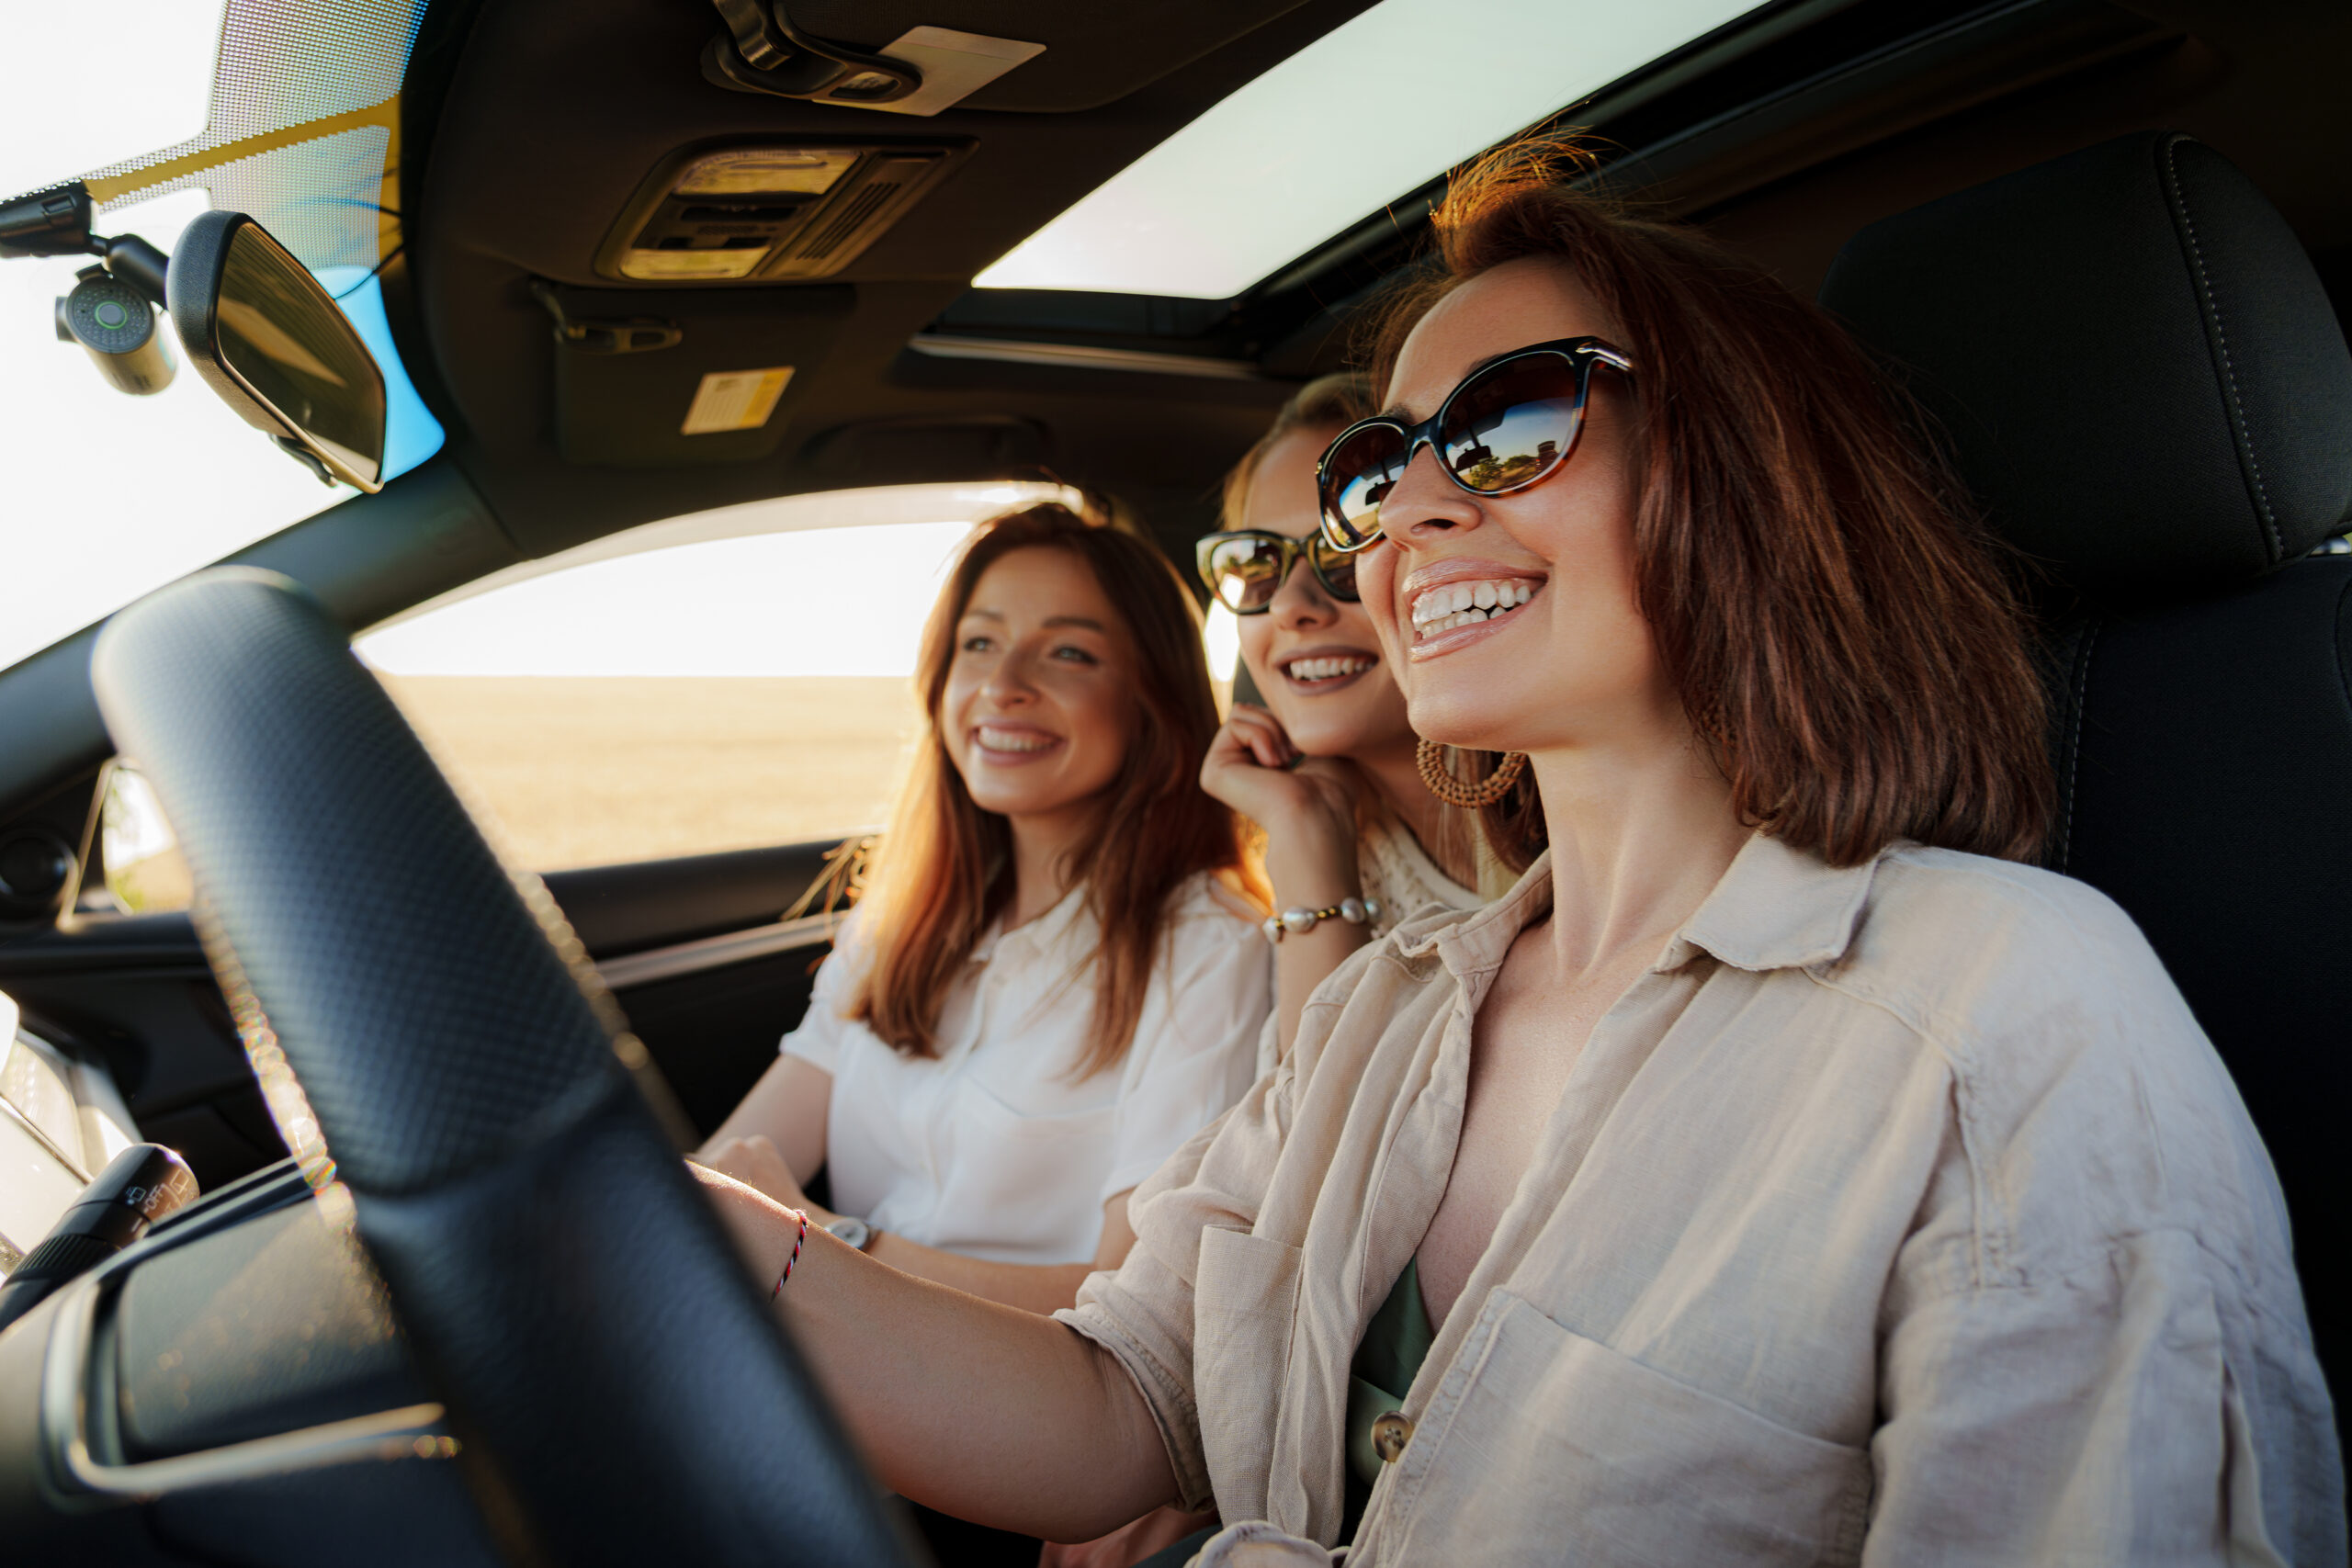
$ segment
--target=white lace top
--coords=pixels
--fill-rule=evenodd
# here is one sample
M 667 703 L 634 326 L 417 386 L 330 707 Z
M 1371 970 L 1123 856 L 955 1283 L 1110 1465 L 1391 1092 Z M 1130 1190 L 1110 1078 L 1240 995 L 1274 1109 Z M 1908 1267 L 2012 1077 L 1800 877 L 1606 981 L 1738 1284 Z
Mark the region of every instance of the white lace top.
M 1438 865 L 1409 830 L 1385 818 L 1367 827 L 1358 837 L 1359 876 L 1364 896 L 1379 900 L 1381 914 L 1371 923 L 1374 938 L 1384 936 L 1405 918 L 1436 905 L 1457 911 L 1475 908 L 1487 901 L 1477 891 L 1453 879 Z

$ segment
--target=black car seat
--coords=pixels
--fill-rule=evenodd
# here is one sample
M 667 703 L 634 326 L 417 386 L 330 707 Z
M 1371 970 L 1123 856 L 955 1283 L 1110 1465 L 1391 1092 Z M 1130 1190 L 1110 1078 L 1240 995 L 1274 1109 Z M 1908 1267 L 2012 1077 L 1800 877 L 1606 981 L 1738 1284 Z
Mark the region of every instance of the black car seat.
M 2352 511 L 2352 356 L 2319 278 L 2292 230 L 2244 175 L 2212 149 L 2178 134 L 2141 133 L 2095 146 L 1871 224 L 1848 243 L 1820 296 L 1909 382 L 1993 526 L 2041 566 L 2060 805 L 2047 863 L 2101 888 L 2135 919 L 2166 964 L 2233 1074 L 2271 1154 L 2286 1196 L 2319 1358 L 2339 1402 L 2352 1387 L 2352 556 L 2324 553 Z

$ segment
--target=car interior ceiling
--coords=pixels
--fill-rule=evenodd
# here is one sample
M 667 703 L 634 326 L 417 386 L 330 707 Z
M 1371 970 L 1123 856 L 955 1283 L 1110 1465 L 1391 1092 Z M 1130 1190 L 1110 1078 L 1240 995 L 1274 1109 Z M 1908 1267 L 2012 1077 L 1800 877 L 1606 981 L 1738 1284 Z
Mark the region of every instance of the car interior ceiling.
M 968 287 L 975 273 L 1235 87 L 1365 9 L 1369 0 L 1241 0 L 1221 5 L 794 0 L 806 30 L 872 49 L 921 24 L 1046 42 L 1042 57 L 933 118 L 900 120 L 713 86 L 697 64 L 717 17 L 694 0 L 433 0 L 404 88 L 400 178 L 406 247 L 384 264 L 385 302 L 401 358 L 449 440 L 426 466 L 239 554 L 300 580 L 354 632 L 496 570 L 650 521 L 780 495 L 921 480 L 1055 477 L 1111 496 L 1177 558 L 1214 520 L 1219 478 L 1301 380 L 1348 363 L 1350 314 L 1421 254 L 1434 186 L 1403 198 L 1229 301 Z M 1797 0 L 1763 8 L 1572 107 L 1560 123 L 1590 126 L 1607 155 L 1592 180 L 1712 231 L 1812 297 L 1857 233 L 1948 195 L 2133 132 L 2182 131 L 2219 151 L 2278 209 L 2342 320 L 2352 317 L 2352 11 L 2329 0 Z M 807 284 L 634 284 L 599 274 L 594 259 L 647 175 L 687 148 L 791 140 L 932 142 L 955 150 L 954 166 L 849 265 Z M 278 1147 L 186 916 L 139 917 L 98 940 L 0 900 L 0 988 L 116 1064 L 148 1133 L 148 1106 L 217 1141 L 214 1169 L 242 1172 Z M 822 846 L 779 846 L 664 868 L 604 868 L 548 880 L 599 961 L 771 919 L 816 873 Z M 0 825 L 85 843 L 97 771 L 113 750 L 90 694 L 88 632 L 0 674 Z M 722 985 L 654 979 L 622 998 L 697 1123 L 708 1124 L 773 1050 L 773 1001 L 806 1002 L 808 953 L 790 951 L 729 969 Z M 379 1404 L 409 1384 L 380 1314 L 323 1284 L 341 1265 L 316 1258 L 288 1269 L 350 1354 L 266 1408 L 241 1404 L 219 1426 L 138 1437 L 157 1453 Z M 718 461 L 687 461 L 672 441 L 679 378 L 738 365 L 746 342 L 799 367 L 770 427 Z M 2306 908 L 2335 898 L 2341 771 L 2304 790 L 2264 877 L 2291 879 Z M 2105 887 L 2183 806 L 2086 797 L 2082 871 Z M 585 360 L 552 329 L 550 305 L 575 320 L 654 319 L 679 330 L 676 349 Z M 2321 1008 L 2333 927 L 2312 915 L 2290 999 L 2246 998 L 2244 973 L 2206 976 L 2260 1030 L 2266 1007 Z M 2103 703 L 2086 743 L 2130 753 L 2165 661 L 2149 653 L 2132 693 L 2069 700 Z M 1967 321 L 2007 377 L 2033 375 L 2038 316 L 1992 305 Z M 1884 348 L 1902 333 L 1903 273 L 1858 292 L 1850 271 L 1828 296 Z M 2293 1064 L 2247 1090 L 2267 1133 L 2296 1111 Z M 262 1228 L 196 1269 L 251 1270 L 269 1249 L 316 1248 Z M 2290 1200 L 2326 1182 L 2302 1134 L 2281 1163 Z M 699 1066 L 673 1063 L 662 1042 L 695 1033 L 718 1043 Z M 190 1515 L 180 1528 L 231 1546 L 242 1523 Z M 1347 156 L 1346 118 L 1378 107 L 1335 103 L 1327 156 Z M 178 1330 L 152 1308 L 122 1331 L 164 1343 Z M 2052 606 L 2078 656 L 2087 600 Z M 243 1367 L 277 1377 L 281 1351 L 255 1345 Z M 2244 809 L 2235 783 L 2186 809 Z M 2259 716 L 2219 686 L 2196 700 Z M 2125 898 L 2178 971 L 2165 932 Z M 2197 874 L 2224 891 L 2233 873 L 2222 863 Z M 2214 958 L 2258 975 L 2261 953 Z M 2262 905 L 2270 881 L 2232 895 Z

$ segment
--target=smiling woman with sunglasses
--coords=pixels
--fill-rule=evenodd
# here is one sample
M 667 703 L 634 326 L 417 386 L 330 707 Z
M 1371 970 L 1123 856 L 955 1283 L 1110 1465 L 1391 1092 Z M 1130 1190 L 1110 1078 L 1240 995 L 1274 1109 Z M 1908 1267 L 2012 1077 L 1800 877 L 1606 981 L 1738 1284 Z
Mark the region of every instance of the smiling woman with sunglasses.
M 2225 1071 L 2139 931 L 2097 891 L 2030 864 L 2051 812 L 2041 695 L 2012 595 L 1866 357 L 1831 320 L 1700 234 L 1622 215 L 1570 187 L 1544 148 L 1513 151 L 1458 183 L 1438 215 L 1443 263 L 1396 305 L 1374 363 L 1390 410 L 1379 445 L 1325 463 L 1326 525 L 1358 554 L 1357 585 L 1420 733 L 1487 754 L 1534 809 L 1488 825 L 1541 855 L 1508 895 L 1474 914 L 1420 918 L 1351 956 L 1316 995 L 1283 1064 L 1136 1191 L 1134 1249 L 1053 1324 L 1013 1321 L 906 1287 L 837 1247 L 805 1259 L 783 1308 L 884 1476 L 940 1506 L 1069 1527 L 1215 1498 L 1228 1529 L 1198 1552 L 1203 1568 L 1271 1564 L 1391 1563 L 1957 1563 L 2342 1561 L 2343 1479 L 2271 1166 Z M 759 1265 L 780 1264 L 786 1235 L 751 1196 L 725 1193 L 722 1209 Z M 1612 346 L 1630 369 L 1512 370 L 1514 356 L 1587 338 Z M 1549 383 L 1488 396 L 1487 367 Z
M 1268 1068 L 1293 1036 L 1307 996 L 1351 952 L 1391 930 L 1401 917 L 1433 905 L 1464 910 L 1479 904 L 1479 842 L 1475 818 L 1430 792 L 1419 767 L 1419 740 L 1355 588 L 1356 557 L 1324 539 L 1318 526 L 1317 459 L 1334 435 L 1371 406 L 1360 376 L 1326 377 L 1302 389 L 1227 479 L 1223 531 L 1198 541 L 1195 564 L 1212 593 L 1238 617 L 1241 657 L 1263 705 L 1237 702 L 1209 749 L 1200 779 L 1204 789 L 1260 826 L 1277 914 L 1267 928 L 1276 945 L 1276 1032 L 1261 1061 Z

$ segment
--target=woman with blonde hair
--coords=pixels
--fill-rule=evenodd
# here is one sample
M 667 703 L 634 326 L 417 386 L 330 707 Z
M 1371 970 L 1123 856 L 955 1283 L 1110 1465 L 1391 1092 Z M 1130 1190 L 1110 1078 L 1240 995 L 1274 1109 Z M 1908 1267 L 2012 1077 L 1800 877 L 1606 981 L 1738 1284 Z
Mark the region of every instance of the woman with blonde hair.
M 821 1247 L 778 1303 L 879 1472 L 935 1506 L 1063 1534 L 1213 1497 L 1227 1529 L 1162 1556 L 1207 1567 L 1404 1563 L 1842 1563 L 2341 1560 L 2342 1478 L 2275 1175 L 2226 1072 L 2141 932 L 2100 893 L 2031 864 L 2052 812 L 2041 693 L 2012 592 L 1869 359 L 1829 317 L 1698 232 L 1611 209 L 1541 148 L 1512 150 L 1459 181 L 1440 212 L 1441 259 L 1396 306 L 1375 359 L 1385 409 L 1337 437 L 1318 469 L 1326 537 L 1345 552 L 1419 733 L 1484 755 L 1470 776 L 1532 779 L 1531 870 L 1479 912 L 1414 919 L 1351 956 L 1310 1000 L 1283 1064 L 1137 1191 L 1136 1247 L 1054 1323 L 990 1310 Z M 708 1179 L 748 1260 L 773 1279 L 794 1229 L 763 1198 Z
M 1355 559 L 1321 538 L 1316 489 L 1316 461 L 1331 437 L 1372 411 L 1363 378 L 1341 373 L 1309 382 L 1288 403 L 1225 482 L 1222 530 L 1197 542 L 1196 567 L 1214 597 L 1238 617 L 1242 661 L 1262 703 L 1236 702 L 1207 753 L 1201 785 L 1259 826 L 1276 912 L 1266 927 L 1276 946 L 1277 1026 L 1259 1061 L 1267 1069 L 1291 1041 L 1306 998 L 1350 953 L 1430 906 L 1466 911 L 1499 891 L 1525 863 L 1506 867 L 1487 853 L 1475 814 L 1487 797 L 1430 770 L 1442 752 L 1419 741 L 1356 587 Z

